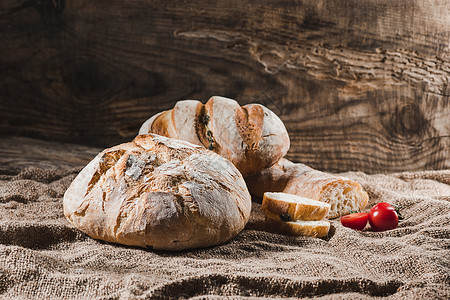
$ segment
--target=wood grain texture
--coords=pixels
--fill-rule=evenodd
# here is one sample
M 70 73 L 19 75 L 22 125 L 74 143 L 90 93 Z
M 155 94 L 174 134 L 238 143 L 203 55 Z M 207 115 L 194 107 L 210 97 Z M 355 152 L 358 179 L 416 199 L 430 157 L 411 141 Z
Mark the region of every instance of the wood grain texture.
M 278 114 L 285 123 L 291 138 L 289 159 L 302 162 L 320 170 L 335 171 L 360 170 L 368 173 L 450 168 L 450 2 L 426 0 L 402 1 L 375 0 L 283 1 L 188 1 L 122 1 L 6 0 L 0 6 L 0 133 L 22 135 L 60 141 L 105 147 L 133 139 L 143 121 L 159 111 L 169 109 L 180 99 L 195 99 L 206 101 L 212 94 L 235 98 L 241 104 L 255 102 L 264 104 Z
M 79 168 L 80 170 L 92 160 L 103 149 L 99 148 L 67 143 L 46 141 L 24 137 L 10 136 L 2 136 L 0 139 L 0 169 L 4 171 L 8 170 L 12 172 L 32 168 L 39 168 L 47 170 L 70 170 L 74 168 Z

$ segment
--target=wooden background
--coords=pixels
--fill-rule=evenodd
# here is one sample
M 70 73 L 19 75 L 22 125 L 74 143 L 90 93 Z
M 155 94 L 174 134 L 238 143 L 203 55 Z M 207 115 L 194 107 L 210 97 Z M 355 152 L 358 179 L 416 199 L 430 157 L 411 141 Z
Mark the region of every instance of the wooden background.
M 169 109 L 180 99 L 195 99 L 206 101 L 212 94 L 232 97 L 242 104 L 257 102 L 268 106 L 284 121 L 292 140 L 288 158 L 306 163 L 321 170 L 336 171 L 359 170 L 371 173 L 450 168 L 450 1 L 413 0 L 409 1 L 392 0 L 215 1 L 81 0 L 2 0 L 0 4 L 0 134 L 24 136 L 56 141 L 103 147 L 131 140 L 146 119 L 159 111 Z

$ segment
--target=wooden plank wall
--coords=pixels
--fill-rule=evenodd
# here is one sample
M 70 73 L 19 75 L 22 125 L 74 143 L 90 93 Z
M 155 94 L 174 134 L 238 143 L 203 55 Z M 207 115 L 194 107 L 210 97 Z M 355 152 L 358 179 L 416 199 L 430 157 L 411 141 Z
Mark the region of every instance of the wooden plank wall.
M 369 173 L 450 168 L 450 0 L 366 0 L 238 1 L 58 0 L 3 0 L 0 4 L 0 133 L 104 147 L 132 139 L 143 121 L 159 111 L 169 109 L 180 99 L 195 99 L 206 101 L 212 94 L 234 98 L 242 104 L 258 102 L 266 105 L 277 113 L 286 124 L 292 143 L 288 158 L 306 163 L 316 168 L 331 171 L 361 170 Z

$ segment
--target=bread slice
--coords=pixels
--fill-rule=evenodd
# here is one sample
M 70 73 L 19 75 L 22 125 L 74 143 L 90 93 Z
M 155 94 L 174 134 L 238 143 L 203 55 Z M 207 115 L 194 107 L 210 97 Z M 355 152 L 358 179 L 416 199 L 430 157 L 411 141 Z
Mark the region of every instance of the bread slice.
M 266 213 L 281 216 L 286 220 L 318 221 L 323 219 L 328 215 L 331 205 L 327 203 L 296 195 L 284 193 L 265 192 L 263 196 L 262 204 L 262 208 Z
M 298 236 L 317 237 L 327 237 L 330 227 L 329 221 L 305 221 L 301 220 L 285 221 L 281 220 L 280 216 L 268 213 L 266 215 L 266 221 L 269 225 L 272 230 L 288 235 Z

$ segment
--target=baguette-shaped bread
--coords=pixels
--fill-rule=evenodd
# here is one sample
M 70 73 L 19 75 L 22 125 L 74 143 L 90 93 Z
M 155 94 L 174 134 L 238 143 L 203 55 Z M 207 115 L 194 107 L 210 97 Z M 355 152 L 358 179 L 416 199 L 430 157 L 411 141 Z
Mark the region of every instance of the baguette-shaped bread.
M 286 219 L 309 221 L 316 221 L 324 219 L 328 215 L 331 205 L 326 203 L 291 194 L 266 192 L 263 196 L 262 204 L 261 208 L 267 213 L 274 215 L 282 216 Z
M 243 229 L 249 218 L 251 207 L 251 198 L 242 176 L 232 163 L 220 156 L 199 146 L 182 141 L 150 134 L 137 136 L 132 142 L 119 145 L 102 151 L 78 174 L 64 195 L 64 213 L 68 221 L 93 238 L 122 244 L 168 250 L 179 250 L 217 245 L 229 240 Z
M 281 220 L 279 216 L 275 215 L 268 213 L 270 214 L 266 214 L 266 221 L 273 231 L 289 235 L 297 236 L 318 237 L 325 237 L 329 234 L 330 225 L 329 221 L 307 221 L 299 220 L 285 221 Z
M 273 166 L 245 179 L 251 195 L 261 198 L 265 192 L 280 192 L 292 194 L 305 197 L 327 203 L 331 205 L 328 218 L 335 218 L 347 214 L 351 211 L 360 211 L 368 204 L 368 195 L 357 182 L 344 177 L 334 175 L 313 169 L 303 164 L 295 163 L 283 158 Z
M 269 109 L 259 104 L 248 104 L 242 107 L 234 100 L 222 97 L 214 96 L 204 104 L 195 100 L 186 100 L 177 102 L 173 109 L 156 114 L 146 121 L 139 130 L 139 134 L 153 133 L 190 142 L 204 147 L 215 152 L 231 161 L 245 177 L 271 166 L 284 156 L 288 151 L 290 144 L 289 138 L 285 127 L 281 120 Z

